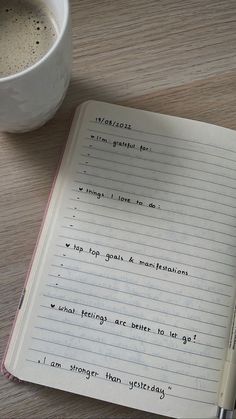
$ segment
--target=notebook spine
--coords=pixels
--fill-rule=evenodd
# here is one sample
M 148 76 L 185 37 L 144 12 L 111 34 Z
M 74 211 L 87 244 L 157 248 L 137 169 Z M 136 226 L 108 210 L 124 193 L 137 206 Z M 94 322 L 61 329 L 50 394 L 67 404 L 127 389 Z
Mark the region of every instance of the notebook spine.
M 23 381 L 11 374 L 5 367 L 4 363 L 2 363 L 1 366 L 1 371 L 4 376 L 9 380 L 13 382 L 22 383 Z

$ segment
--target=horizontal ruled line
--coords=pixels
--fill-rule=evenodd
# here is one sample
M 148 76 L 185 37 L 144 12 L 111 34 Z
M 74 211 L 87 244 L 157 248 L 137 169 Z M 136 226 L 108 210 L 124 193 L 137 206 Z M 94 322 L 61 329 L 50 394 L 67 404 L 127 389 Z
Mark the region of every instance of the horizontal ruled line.
M 132 195 L 139 196 L 143 196 L 152 200 L 158 200 L 161 202 L 166 202 L 171 203 L 176 205 L 180 205 L 185 207 L 196 208 L 206 211 L 209 211 L 213 213 L 224 215 L 231 218 L 235 219 L 236 216 L 224 212 L 203 207 L 199 205 L 192 205 L 188 203 L 184 203 L 184 204 L 170 200 L 157 197 L 149 196 L 142 193 L 137 194 L 136 192 L 132 192 L 113 188 L 105 185 L 93 185 L 107 189 L 124 193 L 128 193 Z M 128 186 L 142 188 L 150 190 L 157 192 L 162 192 L 166 193 L 170 195 L 177 195 L 177 197 L 184 196 L 182 197 L 192 198 L 196 200 L 200 200 L 203 201 L 203 199 L 193 195 L 185 194 L 179 192 L 175 192 L 156 188 L 133 183 L 126 180 L 124 183 L 125 186 Z M 229 208 L 235 209 L 235 205 L 232 205 L 224 203 L 223 204 L 216 201 L 210 199 L 204 198 L 204 202 L 209 202 L 215 204 L 222 205 Z M 98 174 L 95 175 L 91 173 L 86 172 L 86 178 L 87 177 L 91 177 L 97 179 L 107 180 L 107 177 L 98 175 Z M 109 177 L 109 181 L 117 183 L 122 183 L 122 181 L 110 178 Z M 84 171 L 77 171 L 77 174 L 85 175 Z M 75 179 L 75 183 L 79 183 L 81 182 Z M 174 211 L 176 214 L 181 213 L 176 211 Z M 203 217 L 198 217 L 201 218 Z
M 110 176 L 110 173 L 116 173 L 122 175 L 132 176 L 136 178 L 140 178 L 143 180 L 149 180 L 160 183 L 183 187 L 192 190 L 207 192 L 221 196 L 227 197 L 229 198 L 236 199 L 236 197 L 225 193 L 214 191 L 212 189 L 208 189 L 197 187 L 191 184 L 191 186 L 171 181 L 167 180 L 161 180 L 157 178 L 153 178 L 145 175 L 139 175 L 125 171 L 121 171 L 109 168 L 99 166 L 89 163 L 78 162 L 80 166 L 93 167 L 91 168 L 99 169 L 103 171 L 108 171 Z M 157 191 L 172 193 L 179 195 L 179 193 L 167 190 L 148 187 L 150 189 L 159 190 Z M 86 158 L 92 159 L 90 158 L 95 159 L 101 161 L 105 159 L 96 158 L 90 155 L 90 156 Z M 196 199 L 201 199 L 203 198 L 192 195 L 187 194 L 187 196 L 192 197 Z M 146 185 L 140 184 L 139 186 L 142 187 L 146 188 Z M 236 188 L 229 187 L 235 191 Z M 117 162 L 115 163 L 118 165 L 121 163 Z M 214 184 L 218 186 L 218 185 L 215 181 Z M 204 200 L 209 201 L 208 199 L 204 198 Z M 143 170 L 151 170 L 147 169 L 143 168 Z M 138 186 L 138 185 L 134 183 L 134 186 Z M 107 160 L 108 163 L 112 161 Z M 224 185 L 225 189 L 227 186 Z M 158 173 L 163 173 L 162 171 Z
M 122 138 L 125 143 L 127 139 L 134 141 L 134 143 L 139 142 L 147 144 L 154 144 L 157 148 L 160 146 L 169 148 L 173 150 L 178 150 L 182 152 L 190 152 L 192 156 L 195 153 L 200 154 L 204 156 L 208 156 L 222 160 L 230 161 L 231 162 L 236 163 L 236 158 L 232 159 L 228 157 L 216 154 L 210 153 L 204 150 L 204 151 L 197 150 L 193 148 L 187 148 L 185 145 L 181 147 L 178 142 L 177 146 L 172 143 L 167 143 L 165 139 L 164 144 L 159 141 L 150 141 L 142 138 L 123 136 L 117 134 L 113 134 L 103 133 L 107 136 L 111 136 L 112 138 L 107 140 L 106 144 L 114 145 L 112 144 L 117 140 L 114 137 Z M 152 154 L 159 154 L 176 158 L 180 158 L 179 155 L 160 152 L 155 147 L 155 150 L 152 148 L 150 152 Z M 196 159 L 185 157 L 189 160 L 196 161 L 200 163 L 207 163 L 205 164 L 211 163 L 205 160 Z M 87 137 L 88 140 L 91 140 L 91 137 Z M 230 151 L 226 149 L 223 150 L 228 152 Z M 205 146 L 207 145 L 202 143 L 201 145 Z M 234 150 L 233 153 L 236 153 Z M 173 138 L 170 139 L 173 140 Z M 119 143 L 118 146 L 119 148 Z M 214 150 L 215 152 L 215 147 Z
M 138 223 L 141 225 L 152 227 L 162 230 L 171 232 L 183 235 L 201 239 L 202 240 L 207 240 L 212 242 L 221 244 L 226 245 L 230 247 L 236 248 L 236 245 L 231 244 L 210 238 L 206 238 L 202 236 L 199 236 L 195 234 L 192 234 L 188 232 L 181 232 L 177 230 L 166 228 L 163 227 L 155 224 L 149 225 Z M 97 202 L 93 202 L 93 203 L 83 200 L 80 198 L 79 202 L 87 205 L 100 207 L 103 208 L 109 209 L 120 212 L 129 214 L 136 215 L 143 217 L 146 217 L 146 215 L 139 212 L 133 211 L 126 209 L 114 208 L 114 207 L 102 204 L 98 204 Z M 184 226 L 187 226 L 201 229 L 205 230 L 206 229 L 197 225 L 193 225 L 185 223 L 182 223 L 159 217 L 148 215 L 148 219 L 161 220 L 167 221 L 167 222 L 175 224 L 180 224 Z M 207 231 L 215 232 L 220 234 L 227 235 L 228 235 L 227 233 L 223 233 L 218 231 L 207 228 Z M 230 237 L 236 238 L 236 235 L 231 235 L 229 234 Z M 70 198 L 72 199 L 69 200 L 78 202 L 76 199 Z M 133 221 L 129 219 L 129 222 L 133 223 Z M 135 203 L 136 207 L 138 206 Z M 119 220 L 123 220 L 122 218 Z
M 81 294 L 86 296 L 93 297 L 100 300 L 107 301 L 124 305 L 129 307 L 133 307 L 137 308 L 151 311 L 155 313 L 159 313 L 167 315 L 171 317 L 187 319 L 189 320 L 189 316 L 183 316 L 179 314 L 173 314 L 166 311 L 159 310 L 148 307 L 142 306 L 128 302 L 128 303 L 122 300 L 102 297 L 95 294 L 90 294 L 80 291 L 75 290 L 57 286 L 56 288 L 61 290 L 71 292 L 69 293 Z M 195 319 L 191 318 L 191 321 L 196 321 L 199 323 L 215 326 L 222 328 L 225 328 L 225 326 L 220 324 L 209 322 L 203 321 L 205 320 Z M 54 286 L 47 284 L 45 285 L 51 288 L 55 288 Z M 69 269 L 69 266 L 64 268 Z M 217 348 L 220 349 L 222 348 Z
M 179 137 L 174 137 L 165 135 L 158 132 L 153 133 L 145 131 L 134 129 L 131 131 L 136 132 L 144 134 L 153 136 L 158 137 L 168 138 L 172 140 L 180 140 L 189 143 L 198 144 L 200 145 L 214 148 L 214 150 L 217 149 L 233 153 L 236 153 L 236 151 L 231 149 L 228 149 L 224 147 L 211 144 L 194 140 L 186 139 Z M 158 144 L 157 139 L 156 141 L 152 141 L 145 139 L 139 139 L 127 136 L 124 132 L 124 135 L 120 135 L 116 133 L 109 133 L 105 131 L 96 130 L 92 129 L 88 129 L 88 131 L 90 131 L 107 135 L 115 136 L 121 138 L 125 138 L 136 141 L 140 141 L 151 144 L 156 145 Z M 100 124 L 95 121 L 90 121 L 90 123 L 94 123 L 98 125 Z M 194 151 L 191 148 L 190 151 Z M 106 128 L 110 128 L 109 126 Z M 183 148 L 185 149 L 185 145 Z
M 57 356 L 66 359 L 71 360 L 69 361 L 83 362 L 83 363 L 93 367 L 106 368 L 104 365 L 102 365 L 94 363 L 90 363 L 86 361 L 77 358 L 73 358 L 56 354 L 57 353 L 52 353 L 35 349 L 33 348 L 29 348 L 29 350 L 42 353 L 43 352 L 44 354 Z M 162 380 L 160 381 L 150 377 L 148 377 L 133 373 L 127 373 L 127 371 L 123 371 L 115 368 L 109 367 L 109 370 L 114 371 L 121 373 L 129 374 L 132 376 L 137 376 L 137 377 L 160 382 L 168 384 L 174 384 L 166 381 Z M 187 398 L 187 400 L 194 401 L 205 404 L 212 405 L 213 403 L 206 402 L 201 400 L 201 401 L 191 399 Z M 46 365 L 48 364 L 37 363 L 39 362 L 27 359 L 25 360 L 28 362 L 32 362 L 38 365 L 39 366 Z M 182 399 L 186 399 L 184 397 L 178 396 L 174 396 L 169 393 L 164 392 L 170 396 Z M 179 384 L 175 384 L 176 385 L 180 387 L 189 388 L 189 387 Z M 107 381 L 106 379 L 98 376 L 92 378 L 101 379 Z M 71 373 L 71 371 L 63 367 L 61 369 Z M 197 389 L 197 388 L 193 390 L 197 390 L 201 392 L 205 392 L 205 390 Z M 127 385 L 128 384 L 122 383 L 119 384 Z M 217 392 L 213 392 L 214 395 Z
M 165 209 L 161 211 L 158 210 L 159 214 L 164 211 L 164 212 L 173 213 L 179 215 L 184 215 L 188 217 L 199 219 L 201 220 L 213 222 L 217 224 L 221 224 L 226 226 L 235 228 L 236 226 L 226 223 L 215 221 L 211 219 L 213 218 L 202 217 L 194 215 L 190 215 L 186 213 L 178 212 Z M 166 218 L 162 216 L 148 216 L 149 218 L 153 218 L 159 220 L 167 221 L 169 223 L 181 225 L 189 227 L 192 227 L 200 229 L 205 231 L 205 227 L 202 227 L 197 224 L 187 223 L 186 221 L 184 222 L 177 221 Z M 207 231 L 216 233 L 224 235 L 229 237 L 236 238 L 236 234 L 226 233 L 228 232 L 222 232 L 218 230 L 210 228 L 208 225 L 207 230 Z M 87 186 L 88 185 L 92 187 L 100 187 L 104 189 L 108 189 L 107 187 L 91 184 L 93 183 L 86 183 Z M 103 199 L 109 200 L 115 202 L 120 202 L 114 198 L 112 199 L 104 195 Z M 72 189 L 72 191 L 80 194 L 82 193 L 86 194 L 85 193 L 77 190 L 78 189 Z M 130 203 L 127 205 L 137 207 L 137 203 Z M 78 199 L 71 198 L 71 200 L 77 202 L 78 204 L 79 197 L 76 198 Z M 85 182 L 78 182 L 84 184 L 85 184 Z M 131 211 L 130 211 L 130 213 L 136 213 Z M 110 188 L 110 189 L 114 191 L 114 189 Z M 108 207 L 106 208 L 112 208 L 110 207 L 106 206 Z M 123 191 L 118 191 L 118 192 L 122 192 Z M 83 201 L 81 202 L 85 202 L 87 201 Z M 144 214 L 139 214 L 142 215 Z M 117 192 L 117 188 L 116 191 Z
M 129 280 L 124 280 L 112 278 L 104 275 L 99 275 L 95 274 L 95 276 L 103 278 L 112 279 L 112 280 L 126 284 L 131 284 L 136 286 L 134 287 L 140 287 L 146 289 L 150 289 L 154 291 L 157 291 L 165 293 L 169 295 L 171 294 L 173 295 L 177 295 L 177 296 L 191 299 L 216 305 L 218 307 L 219 305 L 225 307 L 229 307 L 231 306 L 221 303 L 211 301 L 213 300 L 209 300 L 202 298 L 200 298 L 189 295 L 183 294 L 176 292 L 155 287 L 152 287 L 148 285 L 144 285 L 133 282 L 127 281 Z M 152 300 L 152 298 L 146 297 L 142 295 L 132 293 L 128 293 L 127 290 L 123 291 L 120 290 L 115 288 L 106 288 L 108 289 L 112 289 L 115 291 L 123 292 L 126 294 L 137 296 L 144 298 L 149 298 L 147 299 Z M 159 300 L 154 298 L 155 301 L 165 302 L 168 304 L 172 304 L 166 301 L 160 300 Z M 189 308 L 184 305 L 178 305 L 176 302 L 175 305 L 182 307 Z M 68 247 L 67 251 L 74 251 L 73 249 L 69 248 Z M 56 246 L 64 249 L 64 246 L 60 245 Z M 199 310 L 198 308 L 192 308 L 191 306 L 191 309 L 200 311 Z M 85 240 L 83 240 L 83 242 L 89 243 L 93 244 L 92 243 Z M 204 311 L 207 313 L 213 314 L 212 313 Z M 224 316 L 222 317 L 226 317 L 228 316 Z M 81 269 L 80 272 L 82 272 Z M 199 289 L 198 286 L 197 289 Z M 90 252 L 85 252 L 88 253 Z M 76 260 L 78 259 L 73 259 Z
M 129 168 L 141 169 L 150 172 L 167 175 L 190 180 L 195 180 L 200 182 L 209 184 L 213 185 L 222 186 L 236 191 L 236 187 L 230 186 L 226 184 L 212 181 L 197 177 L 192 176 L 188 176 L 183 174 L 176 173 L 163 170 L 158 170 L 155 168 L 151 168 L 151 169 L 144 166 L 135 165 L 135 164 L 126 163 L 119 161 L 110 159 L 106 159 L 101 157 L 93 156 L 91 154 L 81 153 L 81 156 L 84 157 L 108 163 L 114 163 L 120 166 L 126 166 Z M 184 186 L 188 186 L 182 184 L 176 183 L 172 183 L 175 185 Z M 151 180 L 159 180 L 154 178 L 149 177 L 144 177 Z M 99 150 L 100 152 L 100 150 L 94 147 L 92 149 Z M 190 170 L 194 170 L 199 171 L 196 169 L 191 169 L 190 167 Z M 201 189 L 206 191 L 208 191 L 205 189 Z M 91 148 L 90 147 L 90 151 L 91 153 Z M 87 145 L 86 148 L 88 148 Z M 162 164 L 165 165 L 165 163 Z M 128 174 L 127 171 L 126 174 Z M 95 167 L 97 166 L 92 166 Z M 125 172 L 120 172 L 123 173 Z M 222 175 L 217 175 L 220 176 Z
M 116 293 L 120 293 L 122 294 L 134 296 L 143 299 L 141 300 L 145 300 L 163 303 L 171 306 L 184 308 L 187 310 L 191 310 L 199 312 L 213 315 L 225 318 L 229 318 L 227 317 L 229 316 L 221 314 L 197 308 L 191 307 L 189 307 L 183 304 L 167 302 L 169 301 L 165 300 L 164 300 L 152 297 L 153 298 L 149 297 L 135 293 L 128 292 L 127 290 L 120 290 L 115 288 L 109 287 L 103 286 L 105 285 L 90 284 L 87 282 L 79 280 L 76 281 L 76 282 L 98 288 L 105 289 L 109 291 L 116 291 Z
M 77 228 L 73 226 L 74 227 L 66 226 L 61 226 L 65 229 L 73 230 L 92 234 L 96 236 L 103 237 L 111 238 L 114 240 L 121 241 L 125 241 L 122 239 L 116 238 L 107 234 L 97 233 Z M 159 260 L 164 260 L 165 262 L 163 263 L 169 262 L 174 263 L 178 265 L 179 264 L 193 268 L 203 269 L 201 266 L 196 265 L 185 262 L 180 262 L 177 260 L 169 258 L 164 257 L 160 257 Z M 227 277 L 235 278 L 235 275 L 218 271 L 216 270 L 204 267 L 204 270 L 205 271 L 216 273 Z M 160 248 L 143 243 L 141 244 L 146 247 L 155 248 L 160 250 Z M 125 240 L 126 243 L 139 244 L 138 242 L 126 239 Z M 95 223 L 90 221 L 91 222 L 86 222 L 93 225 L 100 225 Z M 133 255 L 134 254 L 138 254 L 140 255 L 141 254 L 132 250 Z M 153 256 L 149 256 L 145 255 L 145 257 L 155 257 Z M 117 247 L 116 247 L 117 250 L 123 250 Z M 110 227 L 108 228 L 113 228 L 114 230 L 114 227 Z M 141 234 L 139 233 L 134 233 L 137 234 Z M 201 259 L 200 257 L 197 258 Z
M 185 207 L 198 208 L 204 211 L 210 212 L 213 214 L 218 214 L 226 216 L 234 217 L 228 214 L 216 211 L 216 210 L 197 207 L 186 203 L 184 204 L 157 198 L 142 194 L 138 194 L 134 192 L 126 191 L 119 189 L 99 184 L 85 182 L 82 180 L 75 180 L 74 182 L 76 183 L 88 185 L 88 187 L 102 188 L 103 189 L 118 193 L 128 194 L 136 196 L 140 199 L 140 196 L 150 199 L 152 201 L 158 201 L 159 204 L 165 202 Z M 221 221 L 216 221 L 211 218 L 196 215 L 181 211 L 171 210 L 163 207 L 160 211 L 168 213 L 173 214 L 190 217 L 197 219 L 209 221 L 214 222 L 218 224 L 235 228 L 236 226 L 235 224 L 232 224 Z M 234 237 L 236 236 L 228 233 L 221 233 Z M 72 188 L 72 191 L 79 193 L 77 189 Z M 137 206 L 137 203 L 129 203 L 129 205 L 133 205 Z M 88 177 L 88 173 L 81 173 L 83 175 Z M 212 231 L 218 232 L 217 230 L 211 229 L 207 230 Z M 93 175 L 89 175 L 91 177 L 97 178 L 97 176 Z M 102 198 L 111 199 L 111 198 L 106 196 Z M 191 224 L 185 223 L 185 225 L 193 225 Z M 165 218 L 160 217 L 160 219 L 165 219 Z M 115 201 L 114 197 L 112 201 Z M 179 224 L 184 224 L 180 223 L 176 222 Z M 167 219 L 165 220 L 172 221 Z
M 204 370 L 208 370 L 217 372 L 221 371 L 218 369 L 212 368 L 204 366 L 200 366 L 195 364 L 174 359 L 165 357 L 158 354 L 154 354 L 129 348 L 122 346 L 117 345 L 109 344 L 103 341 L 102 344 L 114 347 L 119 349 L 123 349 L 128 351 L 137 353 L 173 362 L 190 366 L 193 368 L 203 368 Z M 80 328 L 87 330 L 92 330 L 96 332 L 102 333 L 110 336 L 119 337 L 133 341 L 140 342 L 158 347 L 162 347 L 164 346 L 158 344 L 152 343 L 148 341 L 135 338 L 131 338 L 126 336 L 108 332 L 107 331 L 99 330 L 95 328 L 81 326 L 80 324 L 76 324 L 63 321 L 59 320 L 58 321 L 49 317 L 43 316 L 38 317 L 48 320 L 52 320 L 64 324 L 73 325 Z M 36 326 L 35 328 L 37 329 L 55 333 L 65 336 L 73 337 L 77 339 L 82 339 L 97 343 L 102 343 L 94 339 L 84 338 L 80 336 L 69 333 L 63 331 L 63 332 L 57 330 L 49 329 L 44 327 Z M 165 346 L 164 347 L 176 351 L 181 352 L 188 353 L 195 356 L 194 352 L 189 352 Z
M 176 295 L 180 297 L 189 298 L 191 299 L 216 305 L 217 306 L 222 306 L 227 308 L 231 306 L 229 305 L 218 302 L 215 302 L 211 300 L 181 293 L 156 287 L 153 286 L 140 284 L 136 282 L 133 282 L 129 280 L 124 280 L 105 275 L 99 275 L 95 273 L 90 273 L 86 271 L 79 270 L 80 273 L 83 273 L 92 275 L 100 278 L 104 278 L 115 281 L 116 282 L 124 283 L 125 285 L 129 284 L 131 285 L 135 285 L 135 287 L 138 287 L 146 289 L 150 289 L 153 291 L 157 291 L 162 292 L 167 294 Z M 185 284 L 182 284 L 172 281 L 170 282 L 176 285 L 185 286 Z M 190 288 L 194 288 L 200 290 L 209 291 L 201 288 L 197 287 L 187 286 Z M 64 237 L 68 239 L 73 240 L 73 238 L 69 238 L 65 236 Z M 81 241 L 88 243 L 93 243 L 83 240 Z M 64 246 L 56 245 L 59 247 L 64 248 Z M 155 280 L 157 279 L 153 277 L 148 277 Z M 216 294 L 212 291 L 210 291 L 212 294 Z M 168 281 L 162 280 L 160 281 L 164 282 Z M 70 249 L 68 250 L 74 250 L 72 249 L 68 248 Z
M 216 383 L 219 381 L 215 380 L 192 375 L 185 373 L 178 372 L 161 368 L 154 366 L 152 366 L 131 360 L 129 360 L 105 354 L 90 350 L 88 348 L 84 349 L 77 346 L 74 346 L 70 345 L 69 349 L 75 349 L 80 351 L 87 352 L 100 356 L 107 358 L 107 357 L 113 359 L 130 363 L 144 367 L 150 367 L 156 370 L 163 371 L 170 373 L 187 377 L 195 378 L 200 379 L 204 381 Z M 44 339 L 32 336 L 32 339 L 56 345 L 61 346 L 68 348 L 68 345 L 59 342 L 51 341 Z M 82 339 L 94 342 L 93 340 L 89 339 L 81 338 L 80 336 L 80 339 Z M 114 345 L 108 345 L 111 346 L 116 346 Z M 104 342 L 100 343 L 103 344 Z
M 231 294 L 227 294 L 217 291 L 212 291 L 205 288 L 202 288 L 198 286 L 194 286 L 177 282 L 177 284 L 182 286 L 183 287 L 187 287 L 204 291 L 218 295 L 220 295 L 226 297 L 231 297 Z M 144 274 L 140 274 L 129 271 L 123 269 L 115 268 L 110 268 L 106 265 L 106 271 L 107 269 L 111 269 L 124 273 L 131 274 L 144 278 L 150 278 L 150 279 L 154 280 L 157 278 L 152 276 Z M 199 279 L 204 281 L 216 283 L 216 284 L 224 286 L 230 286 L 232 289 L 232 285 L 223 284 L 219 282 L 212 281 L 207 279 L 189 275 L 188 274 L 188 278 Z M 176 286 L 176 282 L 168 279 L 163 280 L 165 279 L 158 278 L 158 281 L 175 284 Z M 104 265 L 93 262 L 93 265 L 96 266 L 104 267 Z M 84 232 L 88 233 L 89 231 L 80 230 L 80 232 Z M 59 235 L 61 236 L 59 237 L 63 237 L 67 238 L 68 236 Z M 89 263 L 91 262 L 82 261 L 85 263 Z M 110 248 L 112 248 L 111 245 Z
M 179 254 L 182 256 L 189 256 L 197 259 L 204 260 L 231 267 L 235 268 L 236 266 L 235 264 L 232 264 L 213 259 L 208 257 L 198 256 L 191 253 L 188 253 L 181 251 L 169 249 L 168 247 L 162 247 L 153 245 L 149 245 L 145 243 L 142 243 L 143 247 L 144 246 L 150 247 L 154 249 L 166 251 L 174 253 Z M 146 238 L 147 237 L 155 239 L 159 239 L 160 238 L 151 234 L 138 232 L 130 230 L 126 228 L 117 227 L 105 224 L 99 223 L 89 220 L 81 220 L 81 222 L 83 222 L 97 226 L 105 227 L 111 229 L 127 233 L 129 233 L 141 236 Z M 67 216 L 63 218 L 68 220 L 80 222 L 80 220 L 76 220 L 75 218 Z M 136 242 L 126 239 L 125 238 L 125 242 L 136 244 L 140 244 Z M 131 251 L 134 253 L 144 256 L 144 255 L 138 252 Z M 184 265 L 187 263 L 179 262 L 180 264 Z M 110 237 L 112 238 L 114 236 L 110 236 L 106 235 L 106 237 Z M 121 240 L 123 239 L 117 238 L 115 239 L 117 240 Z M 89 213 L 90 212 L 84 211 L 85 213 Z M 123 250 L 118 248 L 117 248 L 117 250 Z M 92 233 L 96 235 L 98 234 L 96 233 Z M 173 242 L 170 240 L 166 240 L 171 242 Z M 112 217 L 107 217 L 110 218 L 114 218 Z M 79 211 L 83 212 L 83 210 Z M 230 256 L 232 255 L 228 255 L 226 256 Z M 204 269 L 208 270 L 207 268 Z M 168 260 L 171 261 L 171 259 Z
M 213 300 L 208 300 L 204 298 L 200 298 L 189 295 L 183 294 L 176 292 L 155 287 L 151 287 L 150 285 L 146 285 L 140 284 L 139 283 L 120 279 L 105 275 L 99 275 L 93 272 L 83 271 L 79 269 L 75 271 L 82 273 L 92 275 L 100 278 L 104 278 L 118 282 L 120 282 L 126 284 L 134 285 L 140 287 L 153 290 L 154 291 L 158 291 L 163 292 L 169 295 L 170 294 L 177 295 L 181 297 L 184 297 L 192 299 L 199 301 L 205 302 L 219 306 L 228 307 L 230 307 L 230 305 L 212 301 Z M 204 288 L 194 287 L 190 286 L 192 285 L 179 284 L 173 281 L 169 281 L 167 281 L 173 283 L 172 284 L 183 286 L 200 290 L 207 291 L 215 295 L 214 291 L 210 291 L 206 290 Z M 152 279 L 156 280 L 156 278 L 152 277 L 147 277 Z M 164 282 L 168 282 L 164 280 L 160 280 L 160 281 Z M 71 280 L 73 279 L 67 278 Z M 72 268 L 69 269 L 73 270 Z M 136 274 L 133 275 L 137 276 Z
M 160 322 L 161 325 L 174 327 L 181 330 L 193 332 L 198 333 L 200 333 L 204 335 L 216 337 L 220 338 L 225 339 L 224 337 L 212 334 L 211 333 L 207 333 L 197 330 L 190 329 L 186 327 L 183 327 L 169 323 Z M 140 316 L 136 316 L 132 314 L 125 314 L 125 313 L 121 311 L 113 310 L 106 308 L 106 311 L 111 313 L 114 314 L 120 314 L 124 316 L 129 317 L 143 321 L 149 321 L 147 322 L 157 323 L 154 320 L 146 317 L 144 318 L 140 318 Z M 60 298 L 54 295 L 43 294 L 44 297 L 51 298 L 69 303 L 78 304 L 76 305 L 83 304 L 85 303 L 81 302 L 80 302 L 67 299 L 60 297 Z M 86 302 L 86 306 L 97 309 L 104 309 L 104 307 L 100 307 L 99 305 L 89 304 L 91 303 Z M 207 356 L 209 358 L 219 360 L 222 358 Z M 205 355 L 198 354 L 198 356 L 204 356 L 205 358 Z
M 158 146 L 169 148 L 173 150 L 174 149 L 186 152 L 186 151 L 191 153 L 191 157 L 187 156 L 180 156 L 177 154 L 170 153 L 163 151 L 157 151 L 151 148 L 150 154 L 157 154 L 163 156 L 172 157 L 176 159 L 186 159 L 193 162 L 202 163 L 213 166 L 220 167 L 225 167 L 225 165 L 204 160 L 201 160 L 201 158 L 194 158 L 193 154 L 196 153 L 200 154 L 204 156 L 209 156 L 217 159 L 231 162 L 236 163 L 236 158 L 234 159 L 227 157 L 221 155 L 221 156 L 206 152 L 204 152 L 194 149 L 189 149 L 185 147 L 182 147 L 171 144 L 157 142 L 152 142 L 146 141 L 142 139 L 133 138 L 125 136 L 123 140 L 128 138 L 135 142 L 138 141 L 143 142 L 150 144 L 154 144 L 158 149 Z M 114 140 L 109 141 L 109 138 L 106 144 L 113 145 Z M 113 136 L 119 137 L 115 134 L 110 134 L 106 133 L 105 135 L 115 137 Z M 231 167 L 227 167 L 227 169 L 235 171 L 236 169 Z M 226 148 L 224 151 L 228 151 Z M 91 131 L 93 130 L 88 130 Z M 100 131 L 95 131 L 98 132 Z M 87 138 L 90 139 L 92 138 Z
M 186 354 L 208 358 L 207 355 L 200 354 L 186 350 L 175 348 L 165 345 L 151 342 L 147 340 L 147 336 L 145 336 L 145 340 L 139 339 L 141 338 L 136 338 L 120 334 L 118 334 L 95 328 L 82 326 L 77 323 L 68 322 L 64 320 L 55 319 L 50 317 L 40 315 L 37 317 L 47 320 L 49 320 L 64 324 L 66 324 L 85 329 L 96 331 L 100 333 L 106 334 L 111 336 L 124 338 L 133 341 L 141 342 L 147 344 L 147 343 L 154 346 L 162 348 L 168 349 Z M 172 361 L 179 363 L 179 362 L 188 365 L 195 366 L 201 368 L 207 369 L 218 372 L 219 369 L 208 367 L 204 365 L 197 365 L 192 363 L 188 363 L 183 361 L 179 361 L 172 358 L 162 358 L 164 359 Z M 158 333 L 151 331 L 150 333 L 155 336 L 159 336 Z M 47 306 L 41 305 L 41 307 L 51 310 L 51 308 Z M 106 319 L 106 323 L 111 323 L 114 327 L 114 323 Z M 170 335 L 165 335 L 165 338 L 173 339 Z M 176 338 L 174 339 L 182 342 L 182 338 Z M 197 342 L 193 344 L 196 345 L 201 344 Z M 78 317 L 80 315 L 75 313 Z
M 216 250 L 211 247 L 206 247 L 202 245 L 190 244 L 183 241 L 171 239 L 169 239 L 165 237 L 161 237 L 157 235 L 153 235 L 144 233 L 138 233 L 152 238 L 156 238 L 160 240 L 165 241 L 172 243 L 182 244 L 189 247 L 193 248 L 209 250 L 213 252 L 233 257 L 231 254 L 217 250 Z M 112 220 L 125 222 L 131 224 L 137 225 L 138 227 L 142 226 L 150 228 L 159 229 L 159 226 L 150 225 L 138 222 L 137 221 L 127 220 L 123 218 L 114 217 L 114 216 L 100 214 L 92 212 L 93 211 L 84 210 L 80 208 L 78 211 L 87 214 L 94 215 L 97 217 L 102 217 L 106 219 L 110 219 Z M 136 232 L 131 230 L 129 230 L 129 232 L 136 234 Z M 69 219 L 74 220 L 74 218 L 70 217 L 64 217 Z M 176 253 L 184 254 L 185 253 L 174 251 Z M 73 210 L 74 210 L 72 207 L 68 207 L 68 209 Z M 185 235 L 185 233 L 181 233 L 179 234 Z M 128 231 L 126 228 L 125 231 Z M 197 236 L 191 235 L 195 237 Z M 204 238 L 201 239 L 204 240 Z
M 160 159 L 160 160 L 156 159 L 144 158 L 139 156 L 135 156 L 131 154 L 128 155 L 123 153 L 106 150 L 103 148 L 99 148 L 92 145 L 92 148 L 103 153 L 108 153 L 114 155 L 114 154 L 119 156 L 137 160 L 145 161 L 143 162 L 148 163 L 162 164 L 167 166 L 170 167 L 182 168 L 196 171 L 200 173 L 204 173 L 207 174 L 220 176 L 221 178 L 225 178 L 236 181 L 235 177 L 224 175 L 226 174 L 220 174 L 216 172 L 213 172 L 201 169 L 190 167 L 184 164 L 175 164 L 171 162 L 166 162 Z M 89 146 L 85 145 L 81 146 L 89 150 Z M 234 171 L 235 170 L 229 168 L 228 170 L 230 170 Z M 204 164 L 208 165 L 208 162 Z

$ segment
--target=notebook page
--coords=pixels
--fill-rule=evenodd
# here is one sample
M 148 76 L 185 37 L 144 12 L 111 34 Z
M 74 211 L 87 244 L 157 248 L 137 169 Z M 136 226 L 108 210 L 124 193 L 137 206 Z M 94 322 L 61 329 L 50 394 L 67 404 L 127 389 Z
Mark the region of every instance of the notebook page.
M 15 367 L 16 375 L 26 380 L 156 413 L 177 417 L 211 417 L 216 413 L 217 393 L 235 292 L 236 210 L 236 134 L 230 130 L 190 121 L 97 102 L 88 102 L 83 107 L 83 121 L 75 135 L 77 140 L 72 143 L 66 162 L 60 171 L 56 186 L 61 184 L 61 193 L 57 196 L 54 216 L 50 217 L 47 242 L 39 245 L 43 251 L 32 270 L 37 279 L 37 285 L 31 298 L 31 309 L 25 308 L 27 319 Z

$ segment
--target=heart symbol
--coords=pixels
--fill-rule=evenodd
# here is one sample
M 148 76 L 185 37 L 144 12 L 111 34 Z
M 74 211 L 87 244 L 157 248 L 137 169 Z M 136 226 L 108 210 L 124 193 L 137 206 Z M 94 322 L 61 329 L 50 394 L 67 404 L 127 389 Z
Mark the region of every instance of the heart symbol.
M 79 191 L 82 191 L 83 189 L 83 187 L 81 187 L 80 186 Z
M 54 308 L 55 306 L 55 304 L 51 304 L 51 308 Z
M 66 247 L 70 247 L 70 244 L 68 243 L 66 243 Z

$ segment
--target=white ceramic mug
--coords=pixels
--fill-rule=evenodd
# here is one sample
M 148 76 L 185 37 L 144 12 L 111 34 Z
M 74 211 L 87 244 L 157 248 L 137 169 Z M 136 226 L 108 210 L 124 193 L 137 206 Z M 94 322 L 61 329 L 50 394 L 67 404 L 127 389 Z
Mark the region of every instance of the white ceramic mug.
M 70 80 L 72 56 L 71 27 L 69 7 L 69 0 L 44 0 L 50 10 L 54 18 L 58 28 L 58 35 L 55 42 L 50 49 L 40 60 L 30 67 L 20 72 L 10 76 L 2 78 L 0 76 L 0 131 L 15 132 L 20 132 L 29 131 L 41 126 L 54 115 L 61 103 L 65 95 Z

